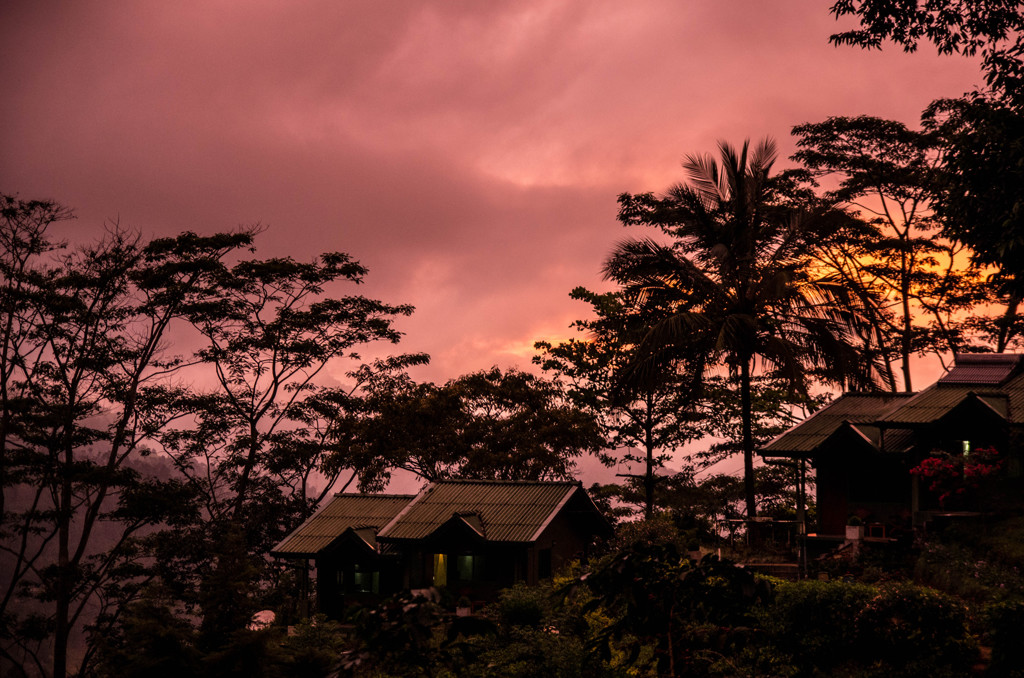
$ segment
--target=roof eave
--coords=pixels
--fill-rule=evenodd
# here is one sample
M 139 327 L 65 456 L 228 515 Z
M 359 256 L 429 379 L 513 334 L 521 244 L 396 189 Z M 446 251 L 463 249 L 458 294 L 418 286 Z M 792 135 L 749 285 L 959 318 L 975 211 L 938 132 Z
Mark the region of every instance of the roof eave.
M 309 559 L 316 558 L 320 552 L 311 553 L 309 552 L 284 552 L 272 550 L 268 553 L 273 557 L 287 559 Z
M 758 449 L 757 454 L 762 457 L 783 458 L 802 458 L 809 459 L 816 456 L 816 450 L 806 451 L 808 450 L 772 450 Z

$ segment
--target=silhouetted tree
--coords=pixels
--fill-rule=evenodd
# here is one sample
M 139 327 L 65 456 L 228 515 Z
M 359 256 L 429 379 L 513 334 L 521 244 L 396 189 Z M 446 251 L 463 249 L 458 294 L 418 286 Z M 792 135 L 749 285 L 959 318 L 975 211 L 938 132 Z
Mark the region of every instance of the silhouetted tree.
M 189 409 L 190 416 L 159 435 L 159 442 L 201 501 L 202 519 L 160 549 L 179 553 L 178 567 L 163 572 L 194 609 L 232 623 L 232 628 L 220 628 L 221 640 L 231 638 L 245 615 L 234 613 L 252 604 L 251 594 L 256 588 L 224 590 L 214 597 L 198 595 L 209 589 L 209 577 L 230 578 L 232 571 L 241 571 L 234 550 L 223 550 L 240 539 L 257 583 L 272 575 L 266 568 L 266 552 L 313 511 L 348 464 L 352 463 L 356 422 L 366 413 L 361 388 L 378 372 L 394 372 L 428 360 L 423 354 L 381 360 L 350 370 L 348 388 L 317 386 L 315 379 L 329 365 L 359 362 L 358 349 L 371 342 L 398 342 L 402 334 L 394 327 L 395 318 L 411 314 L 412 306 L 390 304 L 358 295 L 339 295 L 339 286 L 359 284 L 368 271 L 345 253 L 326 253 L 308 264 L 285 258 L 243 260 L 223 271 L 204 303 L 192 310 L 187 319 L 206 341 L 195 357 L 215 378 L 215 387 L 207 391 L 179 393 L 178 404 Z M 328 483 L 312 494 L 309 479 L 321 471 Z
M 354 463 L 357 422 L 364 415 L 363 384 L 427 359 L 422 354 L 383 359 L 352 369 L 348 387 L 325 388 L 313 382 L 329 361 L 357 360 L 356 347 L 373 341 L 398 341 L 393 319 L 413 310 L 357 296 L 333 296 L 335 284 L 360 282 L 366 270 L 345 254 L 331 253 L 308 265 L 288 259 L 244 259 L 228 267 L 226 257 L 251 246 L 257 228 L 207 237 L 189 233 L 148 242 L 115 224 L 101 241 L 73 250 L 49 238 L 46 227 L 71 215 L 57 204 L 4 197 L 0 203 L 0 264 L 3 268 L 0 298 L 4 311 L 0 378 L 4 498 L 0 659 L 13 670 L 27 661 L 35 673 L 49 673 L 51 667 L 41 650 L 53 646 L 52 675 L 68 675 L 68 644 L 74 628 L 91 627 L 80 669 L 88 673 L 97 645 L 147 580 L 155 578 L 181 601 L 185 614 L 202 614 L 201 644 L 215 654 L 241 642 L 234 632 L 247 621 L 254 595 L 264 584 L 265 548 L 306 516 L 328 488 L 309 493 L 314 471 L 332 481 Z M 178 477 L 153 477 L 140 473 L 138 459 L 158 447 L 172 456 Z M 196 329 L 207 342 L 191 360 L 166 351 L 172 330 L 177 334 Z M 183 377 L 207 367 L 218 388 L 198 393 L 182 385 Z
M 824 234 L 808 252 L 842 281 L 872 331 L 863 337 L 865 348 L 873 348 L 886 363 L 885 375 L 890 389 L 897 390 L 891 362 L 900 362 L 903 390 L 912 391 L 910 363 L 912 356 L 931 352 L 941 357 L 955 353 L 967 344 L 964 323 L 967 312 L 990 297 L 977 271 L 969 266 L 969 253 L 965 248 L 940 237 L 932 207 L 941 155 L 936 134 L 909 129 L 902 123 L 867 116 L 853 117 L 831 117 L 822 122 L 798 125 L 792 129 L 799 149 L 792 159 L 799 161 L 814 178 L 838 178 L 839 186 L 826 194 L 826 199 L 854 210 L 864 223 Z
M 833 282 L 813 278 L 806 255 L 808 243 L 823 222 L 840 215 L 833 209 L 814 206 L 812 210 L 787 201 L 769 174 L 777 155 L 775 143 L 766 139 L 748 156 L 748 143 L 738 150 L 725 143 L 720 143 L 721 162 L 707 156 L 688 156 L 683 165 L 690 183 L 674 186 L 663 199 L 647 194 L 620 196 L 620 219 L 624 224 L 654 226 L 673 239 L 669 245 L 649 240 L 630 240 L 619 244 L 605 265 L 605 276 L 621 284 L 627 297 L 671 309 L 671 316 L 653 323 L 640 348 L 643 356 L 666 350 L 677 350 L 697 365 L 722 361 L 737 378 L 741 404 L 746 510 L 749 518 L 755 515 L 751 386 L 758 357 L 766 372 L 787 382 L 795 391 L 805 394 L 807 369 L 814 368 L 819 378 L 840 382 L 855 369 L 857 358 L 847 339 L 850 320 L 834 302 Z
M 971 248 L 976 263 L 997 268 L 994 283 L 1017 304 L 1024 289 L 1024 199 L 1020 189 L 1024 176 L 1024 104 L 1015 107 L 983 93 L 973 93 L 958 99 L 943 99 L 932 103 L 923 114 L 924 125 L 940 138 L 944 155 L 934 199 L 934 209 L 947 237 L 964 243 Z M 1005 348 L 1012 323 L 1004 323 L 997 343 Z
M 926 129 L 937 134 L 943 158 L 933 196 L 933 211 L 946 238 L 972 248 L 977 264 L 998 267 L 992 281 L 996 284 L 995 295 L 1006 308 L 1000 318 L 982 317 L 971 320 L 970 327 L 988 337 L 995 350 L 1004 351 L 1022 328 L 1017 312 L 1024 286 L 1020 279 L 1022 243 L 1020 184 L 1024 157 L 1024 14 L 1019 2 L 999 0 L 936 0 L 893 2 L 886 0 L 839 0 L 830 8 L 835 17 L 856 16 L 862 27 L 832 35 L 831 42 L 878 49 L 888 39 L 912 53 L 921 41 L 931 41 L 942 54 L 980 55 L 988 89 L 969 93 L 960 98 L 935 100 L 922 114 Z
M 593 416 L 564 400 L 561 390 L 551 382 L 520 371 L 492 369 L 456 378 L 441 386 L 407 380 L 390 384 L 369 399 L 373 416 L 366 421 L 367 461 L 377 460 L 385 477 L 391 467 L 408 470 L 428 480 L 459 478 L 539 480 L 544 479 L 572 479 L 577 457 L 602 450 L 606 443 Z
M 578 287 L 570 294 L 573 298 L 589 303 L 595 315 L 593 319 L 576 321 L 572 326 L 585 335 L 556 345 L 539 341 L 534 347 L 543 352 L 534 358 L 534 363 L 556 376 L 571 403 L 594 416 L 601 426 L 610 448 L 620 454 L 623 461 L 643 463 L 644 511 L 649 518 L 654 510 L 654 471 L 662 466 L 670 453 L 707 432 L 699 423 L 704 420 L 697 411 L 698 400 L 693 397 L 693 379 L 679 360 L 661 364 L 644 383 L 626 393 L 620 393 L 617 387 L 621 372 L 637 358 L 637 352 L 651 322 L 659 311 L 653 308 L 637 309 L 618 293 L 597 294 Z M 640 455 L 631 452 L 639 447 Z
M 144 452 L 147 440 L 179 415 L 167 402 L 166 380 L 181 364 L 164 351 L 168 329 L 211 291 L 225 255 L 251 242 L 250 231 L 205 237 L 190 233 L 146 243 L 137 235 L 114 225 L 100 241 L 71 251 L 48 235 L 47 227 L 71 215 L 56 203 L 0 198 L 0 258 L 4 271 L 1 296 L 4 309 L 4 336 L 0 363 L 5 511 L 3 518 L 3 592 L 0 607 L 4 659 L 13 664 L 28 660 L 35 670 L 62 678 L 69 673 L 68 646 L 73 628 L 89 619 L 91 606 L 99 604 L 101 622 L 132 590 L 127 584 L 137 577 L 137 534 L 186 508 L 172 501 L 146 502 L 156 496 L 179 497 L 179 484 L 142 478 L 129 462 Z M 39 654 L 48 641 L 52 648 L 52 663 Z M 101 548 L 95 537 L 102 530 L 106 534 Z M 16 509 L 7 497 L 19 496 Z
M 835 34 L 829 39 L 834 44 L 859 46 L 863 48 L 880 48 L 883 41 L 890 40 L 909 52 L 915 51 L 922 40 L 933 43 L 940 54 L 982 55 L 982 65 L 988 84 L 1012 99 L 1019 99 L 1024 92 L 1024 14 L 1019 3 L 1013 0 L 839 0 L 832 5 L 831 12 L 838 18 L 853 16 L 860 20 L 861 28 Z

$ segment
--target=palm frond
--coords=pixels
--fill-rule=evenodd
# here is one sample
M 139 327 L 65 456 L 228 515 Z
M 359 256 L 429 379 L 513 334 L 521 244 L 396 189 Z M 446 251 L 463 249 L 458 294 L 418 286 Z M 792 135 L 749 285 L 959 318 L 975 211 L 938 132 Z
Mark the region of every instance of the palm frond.
M 728 181 L 722 172 L 716 160 L 708 154 L 701 155 L 687 155 L 684 160 L 683 167 L 687 175 L 691 187 L 707 201 L 711 204 L 727 202 L 730 198 Z
M 724 303 L 724 295 L 728 294 L 714 277 L 684 255 L 666 246 L 649 239 L 636 240 L 626 240 L 619 243 L 603 266 L 603 273 L 605 280 L 613 280 L 621 284 L 627 296 L 642 303 L 656 297 L 660 302 L 673 306 L 699 306 L 709 303 Z
M 770 172 L 778 157 L 778 143 L 766 137 L 753 145 L 747 139 L 739 148 L 720 141 L 717 159 L 709 155 L 687 155 L 683 164 L 688 182 L 674 186 L 657 202 L 658 226 L 677 239 L 672 246 L 639 240 L 620 242 L 604 267 L 604 276 L 621 284 L 628 297 L 639 303 L 655 302 L 670 315 L 651 324 L 644 350 L 653 354 L 656 346 L 677 346 L 679 336 L 687 335 L 709 353 L 738 366 L 756 355 L 776 375 L 796 384 L 804 368 L 829 381 L 848 369 L 861 375 L 871 373 L 853 349 L 856 340 L 870 326 L 868 300 L 855 299 L 838 279 L 815 278 L 810 272 L 808 255 L 819 232 L 825 237 L 849 227 L 850 215 L 819 202 L 797 204 L 776 198 Z
M 750 160 L 749 166 L 752 174 L 756 173 L 767 177 L 778 156 L 778 146 L 776 141 L 771 137 L 765 137 L 758 143 Z

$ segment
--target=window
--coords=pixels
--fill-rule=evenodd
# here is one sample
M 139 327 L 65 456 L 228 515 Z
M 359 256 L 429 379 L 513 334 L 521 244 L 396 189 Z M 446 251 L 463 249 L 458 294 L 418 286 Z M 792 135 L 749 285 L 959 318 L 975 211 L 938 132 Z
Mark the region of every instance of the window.
M 379 593 L 379 570 L 361 566 L 357 563 L 354 567 L 353 578 L 353 591 L 364 593 Z
M 469 554 L 465 554 L 456 556 L 456 568 L 457 578 L 462 581 L 476 581 L 480 579 L 482 566 L 482 556 Z
M 448 559 L 446 554 L 433 554 L 433 586 L 439 588 L 447 586 L 447 577 Z

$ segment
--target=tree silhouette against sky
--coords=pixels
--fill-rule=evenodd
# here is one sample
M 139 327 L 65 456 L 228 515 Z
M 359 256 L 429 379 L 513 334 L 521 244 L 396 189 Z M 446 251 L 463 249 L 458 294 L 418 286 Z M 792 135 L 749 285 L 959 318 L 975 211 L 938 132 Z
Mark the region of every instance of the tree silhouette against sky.
M 806 395 L 806 380 L 810 373 L 826 382 L 841 383 L 852 374 L 865 373 L 848 338 L 853 318 L 838 302 L 842 292 L 835 280 L 813 278 L 804 251 L 817 231 L 848 216 L 834 209 L 794 199 L 782 190 L 785 184 L 769 174 L 778 154 L 774 140 L 764 139 L 751 152 L 749 140 L 739 149 L 720 141 L 720 160 L 707 155 L 688 155 L 683 164 L 688 182 L 673 186 L 663 198 L 650 194 L 621 194 L 619 219 L 626 225 L 654 226 L 672 239 L 667 244 L 650 239 L 630 239 L 618 244 L 605 264 L 605 276 L 621 285 L 625 294 L 642 304 L 654 299 L 675 309 L 670 316 L 651 325 L 642 343 L 641 356 L 625 376 L 626 383 L 642 381 L 645 361 L 668 350 L 689 361 L 697 360 L 707 370 L 718 364 L 726 366 L 740 388 L 745 507 L 748 518 L 756 515 L 753 469 L 751 378 L 756 371 L 784 379 L 796 393 Z

